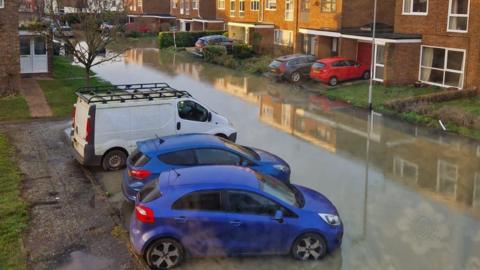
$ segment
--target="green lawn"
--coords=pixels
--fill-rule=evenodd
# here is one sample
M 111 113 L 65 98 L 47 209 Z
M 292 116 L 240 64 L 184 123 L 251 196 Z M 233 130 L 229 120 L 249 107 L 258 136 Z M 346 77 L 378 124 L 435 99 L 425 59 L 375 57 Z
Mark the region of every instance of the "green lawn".
M 14 162 L 15 156 L 14 148 L 8 144 L 6 137 L 0 133 L 0 269 L 26 269 L 26 257 L 22 250 L 21 237 L 22 231 L 27 228 L 27 209 L 26 204 L 22 199 L 20 189 L 21 178 L 19 170 Z
M 53 70 L 53 80 L 37 80 L 43 90 L 47 100 L 55 116 L 64 117 L 71 114 L 73 105 L 75 103 L 76 99 L 75 91 L 79 88 L 85 86 L 85 76 L 84 69 L 78 66 L 72 65 L 69 59 L 56 56 L 58 57 L 54 57 Z M 91 85 L 100 85 L 107 84 L 109 83 L 95 77 L 91 79 Z
M 419 88 L 415 88 L 411 86 L 395 86 L 385 87 L 385 86 L 376 84 L 373 88 L 372 95 L 372 103 L 375 110 L 384 111 L 384 103 L 391 100 L 432 93 L 440 90 L 439 88 L 431 87 Z M 326 94 L 328 98 L 345 101 L 357 107 L 368 107 L 368 90 L 369 86 L 368 83 L 357 83 L 350 85 L 340 86 L 337 88 L 327 90 Z
M 477 116 L 480 116 L 480 96 L 476 96 L 478 97 L 467 99 L 462 99 L 456 100 L 440 103 L 436 105 L 437 108 L 446 107 L 450 107 L 459 108 L 465 111 L 473 114 Z
M 17 120 L 22 119 L 26 119 L 30 117 L 28 106 L 23 96 L 19 95 L 14 95 L 16 96 L 11 96 L 0 98 L 0 121 Z

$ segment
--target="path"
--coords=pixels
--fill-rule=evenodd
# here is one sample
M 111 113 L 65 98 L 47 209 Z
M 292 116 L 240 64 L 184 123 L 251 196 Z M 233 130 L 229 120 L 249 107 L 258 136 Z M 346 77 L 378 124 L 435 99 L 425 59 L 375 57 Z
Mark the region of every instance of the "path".
M 25 98 L 29 108 L 30 114 L 33 117 L 49 117 L 53 115 L 51 108 L 48 104 L 43 92 L 36 80 L 33 78 L 22 78 L 20 91 Z

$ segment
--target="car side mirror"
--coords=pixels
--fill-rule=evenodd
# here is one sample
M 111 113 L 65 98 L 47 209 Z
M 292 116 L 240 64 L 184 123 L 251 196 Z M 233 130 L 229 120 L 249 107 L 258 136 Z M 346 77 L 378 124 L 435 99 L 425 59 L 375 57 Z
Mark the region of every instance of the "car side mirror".
M 207 118 L 208 122 L 211 122 L 212 118 L 212 113 L 210 112 L 208 112 L 208 114 Z
M 275 220 L 280 223 L 283 223 L 284 219 L 284 215 L 282 211 L 281 210 L 277 210 L 275 213 L 274 218 L 273 216 L 273 220 Z
M 250 162 L 247 160 L 242 160 L 240 165 L 243 167 L 247 167 L 250 166 Z

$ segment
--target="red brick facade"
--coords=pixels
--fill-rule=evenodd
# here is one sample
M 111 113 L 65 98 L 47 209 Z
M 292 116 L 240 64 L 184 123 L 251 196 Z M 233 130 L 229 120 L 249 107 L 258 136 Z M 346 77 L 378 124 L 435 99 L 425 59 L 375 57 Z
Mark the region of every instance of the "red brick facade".
M 11 93 L 19 88 L 20 72 L 19 40 L 18 35 L 18 26 L 19 18 L 18 11 L 19 5 L 17 0 L 4 0 L 4 8 L 0 8 L 0 84 L 0 95 Z
M 225 30 L 225 24 L 223 20 L 216 20 L 216 0 L 171 0 L 171 15 L 177 17 L 177 26 L 180 31 L 195 31 L 218 30 Z

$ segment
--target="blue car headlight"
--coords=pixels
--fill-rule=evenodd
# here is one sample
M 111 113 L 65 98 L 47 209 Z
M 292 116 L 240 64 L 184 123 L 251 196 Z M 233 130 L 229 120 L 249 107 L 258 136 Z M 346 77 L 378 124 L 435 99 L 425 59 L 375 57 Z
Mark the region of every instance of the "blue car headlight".
M 287 166 L 279 164 L 275 164 L 277 165 L 273 165 L 274 168 L 282 172 L 287 173 L 289 172 L 289 168 Z
M 341 221 L 339 216 L 338 215 L 330 214 L 318 213 L 318 214 L 326 223 L 330 225 L 335 226 L 341 225 Z

